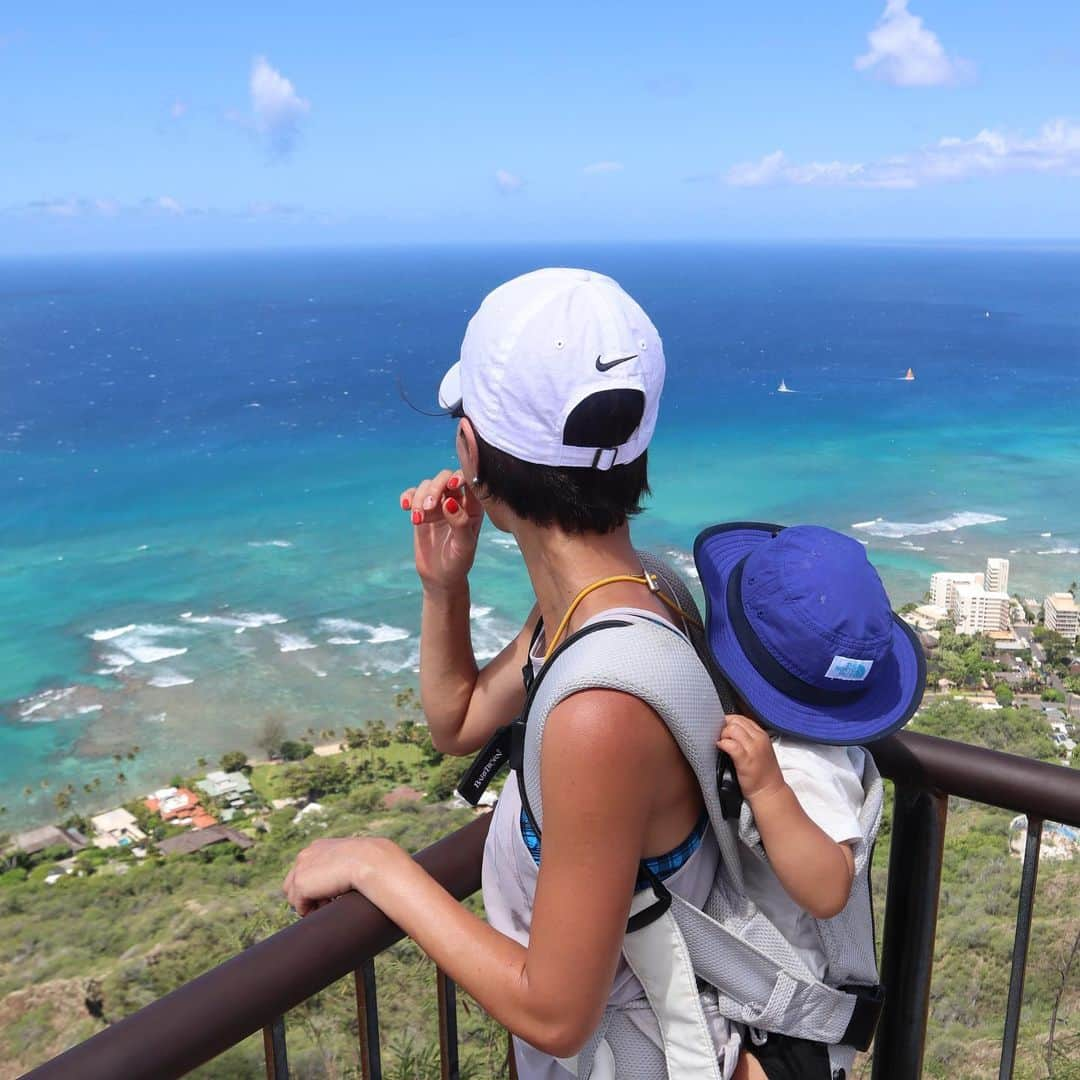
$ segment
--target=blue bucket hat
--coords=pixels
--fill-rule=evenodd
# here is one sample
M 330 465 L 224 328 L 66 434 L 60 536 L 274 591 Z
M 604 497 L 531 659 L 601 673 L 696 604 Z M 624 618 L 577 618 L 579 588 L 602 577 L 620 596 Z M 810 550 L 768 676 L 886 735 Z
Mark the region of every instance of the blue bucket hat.
M 886 591 L 860 543 L 835 531 L 815 526 L 789 527 L 758 523 L 727 523 L 704 530 L 695 541 L 694 556 L 706 597 L 706 630 L 710 652 L 719 669 L 756 715 L 771 728 L 812 741 L 838 745 L 863 744 L 882 737 L 904 726 L 917 710 L 927 681 L 922 647 L 911 628 L 892 611 Z

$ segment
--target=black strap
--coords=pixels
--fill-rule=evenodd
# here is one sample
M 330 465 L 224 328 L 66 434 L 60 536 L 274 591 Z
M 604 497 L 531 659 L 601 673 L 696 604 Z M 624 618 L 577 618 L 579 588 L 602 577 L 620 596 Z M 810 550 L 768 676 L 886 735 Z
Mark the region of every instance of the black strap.
M 847 1028 L 839 1041 L 840 1045 L 849 1045 L 862 1052 L 869 1049 L 882 1011 L 885 999 L 885 988 L 879 984 L 868 985 L 848 984 L 836 988 L 856 997 L 856 1004 Z
M 672 897 L 670 892 L 656 874 L 655 874 L 643 860 L 640 864 L 640 873 L 647 878 L 656 898 L 656 902 L 629 918 L 627 923 L 626 932 L 631 933 L 646 927 L 660 918 L 668 911 L 672 903 Z
M 519 768 L 521 759 L 524 734 L 524 724 L 519 718 L 510 723 L 499 727 L 475 757 L 457 785 L 458 794 L 475 807 L 494 778 L 508 765 L 512 768 Z

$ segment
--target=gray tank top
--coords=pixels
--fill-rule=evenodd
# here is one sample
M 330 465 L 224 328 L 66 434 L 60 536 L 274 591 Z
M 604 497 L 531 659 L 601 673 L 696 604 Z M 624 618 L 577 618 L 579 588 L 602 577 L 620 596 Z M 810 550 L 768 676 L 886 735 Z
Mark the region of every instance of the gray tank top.
M 510 772 L 496 806 L 485 846 L 482 871 L 483 899 L 489 923 L 500 932 L 524 945 L 528 945 L 533 905 L 539 870 L 522 836 L 520 826 L 521 804 L 516 773 Z M 714 834 L 709 828 L 697 848 L 683 865 L 663 881 L 667 889 L 697 907 L 704 906 L 716 874 L 720 851 Z M 553 1058 L 515 1038 L 519 1080 L 564 1080 L 572 1075 Z M 625 960 L 620 957 L 608 1004 L 622 1006 L 638 999 L 644 1000 L 644 991 Z M 634 608 L 612 608 L 591 618 L 584 625 L 614 617 L 647 618 L 653 622 L 658 617 L 652 612 Z M 535 672 L 538 668 L 536 657 L 532 657 Z

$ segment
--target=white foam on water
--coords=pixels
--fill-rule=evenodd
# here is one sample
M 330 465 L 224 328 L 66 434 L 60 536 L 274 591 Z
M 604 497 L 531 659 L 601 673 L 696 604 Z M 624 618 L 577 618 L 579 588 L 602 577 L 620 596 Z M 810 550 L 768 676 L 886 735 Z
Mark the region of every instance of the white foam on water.
M 167 718 L 167 712 L 155 713 L 144 718 L 147 722 L 164 723 Z
M 671 548 L 665 550 L 664 555 L 675 567 L 681 574 L 699 580 L 699 574 L 692 555 L 679 549 Z
M 409 630 L 381 623 L 377 626 L 369 629 L 368 644 L 379 645 L 404 640 L 410 637 Z
M 85 715 L 95 713 L 100 711 L 103 709 L 103 705 L 99 704 L 94 704 L 77 707 L 76 712 L 79 715 Z
M 49 689 L 24 699 L 24 703 L 18 712 L 20 719 L 29 720 L 43 710 L 61 703 L 75 693 L 80 688 L 73 686 L 63 688 Z M 51 721 L 52 717 L 46 720 Z
M 495 658 L 515 636 L 520 628 L 501 618 L 492 614 L 493 608 L 474 608 L 476 613 L 472 619 L 471 634 L 475 658 L 479 663 Z
M 251 629 L 267 626 L 284 624 L 289 621 L 285 616 L 272 612 L 239 612 L 233 615 L 196 615 L 190 612 L 183 612 L 179 617 L 188 623 L 231 628 L 239 634 Z
M 470 605 L 470 619 L 475 620 L 481 619 L 491 614 L 494 608 L 488 606 Z
M 1067 555 L 1069 556 L 1080 555 L 1080 547 L 1059 545 L 1053 548 L 1037 551 L 1036 554 L 1043 556 L 1052 556 Z
M 489 542 L 500 547 L 513 549 L 517 549 L 518 545 L 516 539 L 510 535 L 500 533 L 489 538 Z
M 1039 534 L 1041 538 L 1049 538 L 1053 535 L 1052 532 L 1043 532 Z
M 291 541 L 276 539 L 262 541 L 249 541 L 247 545 L 256 548 L 274 547 L 275 548 L 290 548 L 294 545 Z
M 136 624 L 130 624 L 123 627 L 95 630 L 86 636 L 95 641 L 108 641 L 127 634 L 136 629 Z
M 953 532 L 966 527 L 1004 522 L 1008 519 L 998 515 L 975 512 L 962 511 L 945 518 L 924 523 L 906 522 L 892 522 L 881 518 L 852 524 L 851 528 L 864 531 L 873 536 L 891 539 L 900 539 L 911 536 L 920 536 Z
M 352 633 L 363 631 L 368 632 L 371 628 L 366 624 L 352 619 L 337 617 L 326 617 L 319 620 L 319 628 L 324 631 L 346 635 Z
M 194 679 L 175 671 L 162 671 L 149 680 L 149 685 L 158 688 L 168 688 L 192 684 Z
M 135 664 L 135 660 L 130 657 L 120 653 L 108 653 L 102 659 L 106 666 L 97 670 L 99 674 L 111 675 Z
M 335 635 L 328 641 L 333 644 L 360 644 L 381 645 L 408 639 L 411 635 L 408 630 L 385 623 L 374 625 L 352 619 L 339 617 L 327 617 L 319 620 L 319 630 Z M 366 641 L 354 636 L 360 633 L 367 634 Z
M 901 542 L 900 546 L 916 552 L 922 552 L 926 550 L 925 547 L 917 545 L 910 541 L 905 540 Z
M 275 637 L 279 645 L 279 651 L 283 653 L 313 649 L 319 646 L 303 635 L 299 634 L 289 634 L 277 632 Z

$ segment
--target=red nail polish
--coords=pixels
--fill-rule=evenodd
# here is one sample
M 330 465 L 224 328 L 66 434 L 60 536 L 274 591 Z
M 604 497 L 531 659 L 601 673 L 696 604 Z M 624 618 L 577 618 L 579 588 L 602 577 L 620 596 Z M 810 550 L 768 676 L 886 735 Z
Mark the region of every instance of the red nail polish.
M 444 505 L 445 507 L 445 511 L 450 514 L 456 514 L 459 509 L 459 503 L 452 497 L 446 500 Z
M 420 511 L 413 511 L 411 517 L 412 522 L 415 526 L 422 522 L 423 516 Z
M 405 510 L 409 510 L 411 505 L 410 500 L 407 496 L 401 498 L 401 507 Z
M 456 476 L 453 476 L 448 480 L 447 487 L 452 490 L 457 489 L 460 483 L 460 478 Z

